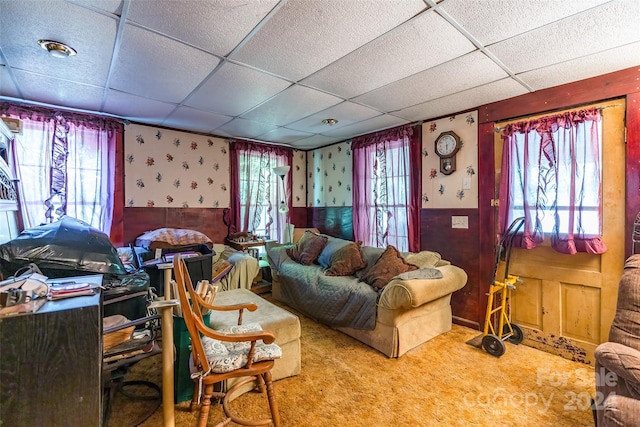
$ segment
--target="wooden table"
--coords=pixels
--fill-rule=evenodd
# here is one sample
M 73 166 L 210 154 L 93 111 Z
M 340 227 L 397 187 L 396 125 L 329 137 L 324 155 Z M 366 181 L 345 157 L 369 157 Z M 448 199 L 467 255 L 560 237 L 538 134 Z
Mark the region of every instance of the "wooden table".
M 254 240 L 250 240 L 241 242 L 227 239 L 226 244 L 237 250 L 242 251 L 247 251 L 247 249 L 257 247 L 266 246 L 267 242 L 268 243 L 278 242 L 275 240 L 268 240 L 264 239 Z
M 0 419 L 3 426 L 28 426 L 75 425 L 100 426 L 102 418 L 102 357 L 103 339 L 102 334 L 101 295 L 99 288 L 95 295 L 74 297 L 55 301 L 47 301 L 37 312 L 4 317 L 0 321 Z M 72 281 L 100 286 L 102 282 L 102 275 L 88 275 L 79 277 L 49 280 L 57 282 Z

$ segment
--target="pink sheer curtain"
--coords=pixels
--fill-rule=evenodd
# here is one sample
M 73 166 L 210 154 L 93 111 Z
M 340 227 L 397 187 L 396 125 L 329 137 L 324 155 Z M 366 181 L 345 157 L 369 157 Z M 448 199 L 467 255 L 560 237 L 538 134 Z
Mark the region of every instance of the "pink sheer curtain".
M 556 251 L 567 254 L 582 252 L 597 254 L 607 251 L 601 239 L 602 206 L 600 136 L 601 113 L 599 109 L 586 109 L 508 125 L 502 130 L 503 150 L 501 169 L 499 220 L 500 234 L 504 232 L 515 218 L 525 217 L 523 232 L 514 239 L 514 245 L 528 249 L 536 247 L 543 241 L 545 232 L 551 235 L 551 245 Z
M 8 103 L 1 103 L 0 112 L 3 116 L 22 119 L 23 133 L 17 136 L 12 152 L 12 162 L 20 193 L 21 209 L 26 228 L 54 221 L 66 215 L 82 220 L 109 235 L 112 226 L 115 185 L 115 162 L 116 138 L 123 133 L 123 125 L 117 120 L 77 113 L 56 111 L 47 108 Z
M 290 222 L 289 216 L 291 209 L 291 170 L 285 178 L 284 182 L 285 194 L 282 194 L 282 185 L 279 177 L 272 172 L 274 167 L 287 165 L 291 166 L 293 159 L 293 150 L 289 148 L 240 140 L 232 142 L 230 146 L 231 181 L 231 197 L 232 219 L 231 230 L 252 232 L 263 229 L 267 234 L 283 243 L 286 224 Z M 289 212 L 282 213 L 278 211 L 279 202 L 285 199 L 289 207 Z
M 421 187 L 421 135 L 420 126 L 413 127 L 409 125 L 357 138 L 352 141 L 353 163 L 353 223 L 355 240 L 362 240 L 365 245 L 381 247 L 393 245 L 402 251 L 419 251 L 420 244 L 419 217 Z

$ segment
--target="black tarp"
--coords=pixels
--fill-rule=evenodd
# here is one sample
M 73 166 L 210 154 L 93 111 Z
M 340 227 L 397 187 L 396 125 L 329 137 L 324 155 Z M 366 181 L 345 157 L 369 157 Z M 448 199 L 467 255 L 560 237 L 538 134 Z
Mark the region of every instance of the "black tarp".
M 0 245 L 0 263 L 5 276 L 11 276 L 19 269 L 25 267 L 30 263 L 36 264 L 43 274 L 49 277 L 60 277 L 96 273 L 118 276 L 128 274 L 114 247 L 106 234 L 77 219 L 70 217 L 63 217 L 60 221 L 35 227 L 25 230 L 15 239 Z

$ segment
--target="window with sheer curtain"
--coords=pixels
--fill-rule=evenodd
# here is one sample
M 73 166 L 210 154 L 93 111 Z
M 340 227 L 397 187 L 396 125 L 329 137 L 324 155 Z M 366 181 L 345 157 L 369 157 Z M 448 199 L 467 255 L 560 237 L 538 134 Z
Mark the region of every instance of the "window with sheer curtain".
M 569 254 L 580 252 L 598 254 L 607 250 L 601 239 L 602 222 L 601 153 L 602 144 L 601 111 L 593 108 L 570 112 L 509 124 L 502 130 L 503 150 L 501 170 L 499 224 L 501 234 L 516 218 L 524 217 L 524 230 L 514 241 L 514 245 L 525 248 L 534 248 L 543 241 L 546 233 L 551 239 L 551 246 L 558 252 Z
M 108 235 L 112 225 L 116 136 L 118 132 L 122 135 L 122 124 L 114 120 L 67 112 L 63 113 L 36 107 L 2 105 L 3 115 L 21 119 L 23 124 L 23 131 L 12 146 L 12 161 L 18 184 L 21 211 L 25 228 L 53 222 L 66 215 L 79 219 L 102 231 Z
M 274 167 L 292 164 L 293 151 L 289 148 L 272 146 L 244 141 L 236 141 L 231 144 L 231 202 L 234 214 L 234 226 L 237 231 L 244 231 L 263 236 L 267 235 L 282 242 L 284 238 L 285 228 L 289 222 L 289 212 L 279 212 L 278 207 L 283 200 L 290 208 L 290 179 L 286 175 L 284 182 L 273 171 Z
M 401 251 L 419 251 L 419 243 L 420 175 L 421 167 L 419 126 L 416 131 L 409 125 L 392 130 L 352 140 L 353 161 L 353 222 L 355 239 L 368 246 L 385 247 L 391 244 Z

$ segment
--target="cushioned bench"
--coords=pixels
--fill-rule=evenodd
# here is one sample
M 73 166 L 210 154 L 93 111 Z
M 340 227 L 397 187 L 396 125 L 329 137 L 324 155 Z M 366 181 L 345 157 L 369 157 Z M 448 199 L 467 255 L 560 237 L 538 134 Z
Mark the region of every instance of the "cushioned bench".
M 213 304 L 219 306 L 246 303 L 254 303 L 259 307 L 255 312 L 243 311 L 243 324 L 252 323 L 259 323 L 263 330 L 272 332 L 276 336 L 275 343 L 281 347 L 283 355 L 281 359 L 276 360 L 271 372 L 274 381 L 299 374 L 301 369 L 300 342 L 301 327 L 297 316 L 281 308 L 250 291 L 246 289 L 234 289 L 217 293 Z M 238 311 L 221 312 L 217 311 L 211 313 L 209 326 L 216 329 L 237 324 L 238 316 Z M 252 389 L 249 385 L 245 391 Z

